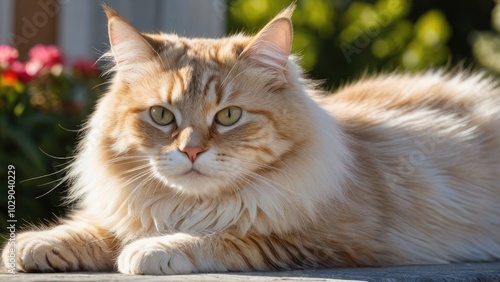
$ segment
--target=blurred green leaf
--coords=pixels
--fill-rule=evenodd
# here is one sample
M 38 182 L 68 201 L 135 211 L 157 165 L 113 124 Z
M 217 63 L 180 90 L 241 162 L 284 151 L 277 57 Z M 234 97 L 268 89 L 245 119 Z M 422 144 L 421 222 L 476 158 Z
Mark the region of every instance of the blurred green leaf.
M 499 0 L 491 12 L 492 16 L 492 31 L 475 32 L 471 35 L 471 39 L 473 48 L 473 52 L 478 62 L 492 72 L 500 76 L 500 7 L 500 3 Z
M 21 80 L 8 70 L 0 69 L 0 143 L 2 150 L 0 157 L 0 165 L 5 168 L 9 165 L 14 165 L 16 169 L 16 218 L 21 225 L 23 218 L 33 221 L 42 218 L 52 218 L 54 214 L 59 214 L 64 210 L 59 206 L 60 202 L 61 192 L 66 190 L 64 185 L 38 200 L 37 197 L 49 191 L 62 179 L 63 174 L 54 173 L 62 168 L 63 162 L 47 155 L 60 156 L 64 157 L 71 153 L 76 141 L 76 133 L 67 131 L 59 126 L 76 129 L 83 121 L 85 116 L 89 114 L 95 103 L 97 96 L 93 89 L 102 82 L 96 69 L 83 69 L 79 77 L 74 77 L 60 66 L 52 72 L 43 73 L 31 80 Z M 7 210 L 6 202 L 7 193 L 0 195 L 0 209 Z M 6 169 L 0 170 L 0 175 L 6 176 Z M 6 223 L 0 221 L 0 226 Z
M 375 0 L 297 0 L 297 7 L 292 19 L 294 24 L 295 36 L 292 50 L 301 57 L 301 64 L 314 78 L 327 80 L 327 88 L 333 89 L 364 72 L 368 69 L 373 72 L 381 70 L 422 70 L 446 65 L 448 63 L 473 62 L 472 49 L 467 40 L 473 30 L 482 27 L 490 28 L 490 15 L 494 3 L 488 0 L 469 1 L 467 0 L 445 1 Z M 253 35 L 282 9 L 290 4 L 291 0 L 228 0 L 228 29 L 230 33 L 244 31 Z M 481 51 L 474 52 L 486 55 L 485 50 L 491 50 L 494 46 L 482 44 Z M 500 22 L 499 16 L 495 16 L 492 23 Z M 493 14 L 500 14 L 495 8 Z

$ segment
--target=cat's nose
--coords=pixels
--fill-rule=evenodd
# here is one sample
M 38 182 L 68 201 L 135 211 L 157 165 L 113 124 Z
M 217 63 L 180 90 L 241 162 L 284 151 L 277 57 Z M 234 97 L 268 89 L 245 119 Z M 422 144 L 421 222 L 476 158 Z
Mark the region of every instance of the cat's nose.
M 184 147 L 184 148 L 180 150 L 185 153 L 192 162 L 194 162 L 199 154 L 200 154 L 205 151 L 202 148 L 198 147 Z

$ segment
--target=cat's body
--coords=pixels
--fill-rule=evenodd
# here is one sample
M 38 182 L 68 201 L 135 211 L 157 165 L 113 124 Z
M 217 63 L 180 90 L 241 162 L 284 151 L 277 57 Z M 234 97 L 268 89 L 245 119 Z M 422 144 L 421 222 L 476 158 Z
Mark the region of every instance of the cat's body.
M 500 90 L 489 80 L 480 75 L 429 73 L 421 75 L 388 75 L 367 79 L 343 88 L 335 95 L 323 96 L 303 79 L 299 68 L 288 58 L 291 40 L 290 8 L 277 17 L 256 37 L 236 36 L 219 40 L 201 39 L 189 40 L 170 35 L 140 35 L 109 9 L 110 37 L 117 73 L 110 91 L 100 102 L 92 118 L 70 175 L 73 181 L 71 195 L 78 204 L 73 216 L 51 230 L 18 234 L 16 269 L 27 271 L 81 270 L 111 270 L 115 264 L 124 273 L 169 274 L 215 271 L 267 270 L 327 266 L 372 266 L 396 264 L 500 260 Z M 8 245 L 3 254 L 4 263 L 8 264 L 10 249 Z

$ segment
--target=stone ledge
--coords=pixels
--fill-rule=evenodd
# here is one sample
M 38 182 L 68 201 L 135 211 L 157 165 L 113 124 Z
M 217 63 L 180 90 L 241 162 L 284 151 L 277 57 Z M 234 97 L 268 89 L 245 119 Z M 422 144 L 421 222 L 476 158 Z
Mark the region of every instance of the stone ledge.
M 60 273 L 26 274 L 20 273 L 13 275 L 4 273 L 0 274 L 0 281 L 124 281 L 238 281 L 352 281 L 482 281 L 500 281 L 500 262 L 492 263 L 467 263 L 459 264 L 437 265 L 398 266 L 374 268 L 348 268 L 303 270 L 276 272 L 254 272 L 207 274 L 179 275 L 173 276 L 136 276 L 113 273 Z

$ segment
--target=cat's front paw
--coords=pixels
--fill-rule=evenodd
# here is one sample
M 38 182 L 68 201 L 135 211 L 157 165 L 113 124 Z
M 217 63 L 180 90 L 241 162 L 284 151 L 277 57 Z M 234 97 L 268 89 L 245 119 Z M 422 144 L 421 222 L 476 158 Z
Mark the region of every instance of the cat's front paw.
M 50 236 L 44 236 L 46 232 L 41 232 L 30 232 L 22 233 L 17 236 L 15 245 L 7 245 L 3 251 L 2 257 L 5 267 L 19 271 L 28 272 L 43 272 L 66 271 L 78 270 L 78 261 L 68 245 L 60 239 Z
M 130 274 L 160 275 L 171 274 L 184 274 L 198 272 L 194 264 L 194 258 L 190 258 L 183 250 L 185 246 L 182 241 L 189 240 L 187 235 L 179 234 L 166 236 L 140 239 L 129 244 L 124 247 L 119 256 L 117 261 L 118 265 L 118 270 L 123 273 Z

